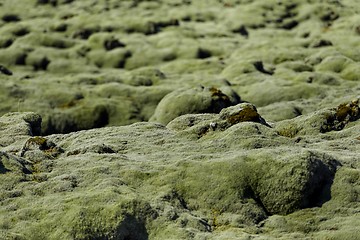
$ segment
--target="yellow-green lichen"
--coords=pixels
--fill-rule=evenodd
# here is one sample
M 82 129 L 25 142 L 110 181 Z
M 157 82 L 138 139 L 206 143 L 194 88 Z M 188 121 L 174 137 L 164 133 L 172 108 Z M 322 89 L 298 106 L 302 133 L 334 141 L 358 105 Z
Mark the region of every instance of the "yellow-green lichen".
M 297 127 L 291 125 L 291 126 L 286 127 L 279 130 L 278 129 L 278 134 L 282 136 L 291 138 L 295 137 L 298 132 L 299 131 Z
M 243 109 L 237 113 L 230 116 L 227 119 L 228 122 L 233 125 L 241 122 L 251 121 L 254 122 L 260 122 L 260 116 L 255 109 L 249 107 Z
M 216 230 L 217 229 L 219 225 L 219 221 L 218 218 L 221 214 L 221 211 L 217 209 L 212 209 L 211 212 L 212 218 L 212 222 L 211 227 L 214 229 L 212 230 Z
M 31 145 L 38 145 L 40 149 L 46 147 L 47 139 L 43 137 L 38 136 L 34 136 L 36 137 L 33 137 L 27 140 L 24 147 L 29 147 Z
M 66 109 L 73 107 L 77 104 L 78 101 L 76 100 L 72 100 L 70 101 L 60 105 L 59 108 Z
M 220 99 L 226 102 L 230 103 L 230 100 L 228 96 L 223 93 L 220 89 L 213 87 L 212 87 L 208 90 L 210 90 L 211 96 L 211 97 L 216 99 Z
M 341 104 L 337 107 L 335 115 L 337 120 L 340 121 L 352 121 L 357 119 L 360 117 L 359 104 L 358 106 L 359 101 L 358 99 L 353 101 L 348 104 Z
M 51 158 L 56 156 L 57 155 L 62 152 L 62 149 L 56 146 L 53 142 L 49 141 L 45 138 L 40 136 L 34 136 L 36 137 L 29 138 L 25 143 L 21 151 L 20 157 L 21 156 L 23 157 L 27 151 L 38 150 L 39 150 L 43 151 L 46 155 L 46 156 Z
M 40 163 L 37 163 L 32 166 L 32 181 L 39 183 L 43 182 L 47 180 L 47 176 L 42 173 Z

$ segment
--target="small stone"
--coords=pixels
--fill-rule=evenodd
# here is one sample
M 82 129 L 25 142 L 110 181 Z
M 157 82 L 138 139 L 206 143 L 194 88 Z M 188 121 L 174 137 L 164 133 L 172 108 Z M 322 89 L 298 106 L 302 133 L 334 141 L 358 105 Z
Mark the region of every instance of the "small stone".
M 214 132 L 217 126 L 217 123 L 215 122 L 211 122 L 209 125 L 211 130 L 212 129 Z

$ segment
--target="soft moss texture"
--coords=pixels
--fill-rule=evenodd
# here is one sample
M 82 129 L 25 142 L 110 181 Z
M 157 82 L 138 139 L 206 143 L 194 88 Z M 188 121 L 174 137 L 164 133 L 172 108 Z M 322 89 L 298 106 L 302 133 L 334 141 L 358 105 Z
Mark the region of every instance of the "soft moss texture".
M 165 96 L 159 103 L 156 109 L 154 115 L 150 119 L 150 121 L 166 124 L 177 117 L 185 114 L 202 113 L 219 113 L 222 109 L 236 104 L 240 102 L 240 98 L 235 92 L 231 91 L 229 96 L 225 94 L 219 89 L 213 87 L 211 88 L 206 88 L 200 85 L 200 87 L 188 89 L 180 89 L 173 92 Z
M 359 47 L 360 28 L 359 5 L 357 1 L 297 0 L 282 1 L 274 0 L 112 0 L 86 1 L 64 0 L 1 0 L 0 5 L 0 118 L 0 239 L 261 239 L 356 239 L 359 235 L 360 190 L 359 133 L 360 52 Z
M 129 239 L 185 239 L 202 238 L 217 239 L 221 238 L 236 239 L 248 236 L 260 239 L 283 238 L 321 238 L 347 236 L 356 236 L 351 227 L 356 228 L 359 205 L 359 174 L 358 141 L 359 120 L 349 121 L 342 130 L 323 132 L 318 127 L 309 132 L 302 132 L 296 139 L 278 135 L 277 122 L 273 128 L 259 115 L 253 120 L 254 114 L 245 109 L 257 110 L 247 102 L 221 110 L 220 114 L 190 114 L 178 117 L 165 126 L 155 123 L 136 123 L 129 126 L 104 128 L 65 134 L 50 135 L 45 137 L 31 136 L 32 129 L 39 124 L 38 115 L 30 113 L 22 114 L 8 114 L 0 118 L 2 126 L 2 146 L 0 167 L 1 189 L 1 215 L 6 216 L 0 223 L 2 236 L 6 239 L 79 239 L 100 238 Z M 250 113 L 249 118 L 244 117 L 240 121 L 229 123 L 226 117 Z M 17 137 L 12 141 L 5 141 L 9 135 Z M 206 133 L 199 135 L 199 131 L 206 127 Z M 10 122 L 17 122 L 17 125 L 5 125 Z
M 266 118 L 272 121 L 292 118 L 297 115 L 289 113 L 279 116 L 276 108 L 267 107 L 273 104 L 295 105 L 308 113 L 333 104 L 341 104 L 342 97 L 358 93 L 358 63 L 360 56 L 357 50 L 358 32 L 356 9 L 359 7 L 350 0 L 343 3 L 293 0 L 285 2 L 269 1 L 161 1 L 101 1 L 96 3 L 72 1 L 48 1 L 26 0 L 19 4 L 10 0 L 2 1 L 0 13 L 0 65 L 11 71 L 13 75 L 0 74 L 2 89 L 0 109 L 1 114 L 13 111 L 38 111 L 43 117 L 43 134 L 62 133 L 108 125 L 125 125 L 139 121 L 148 121 L 155 112 L 156 106 L 167 93 L 183 88 L 192 88 L 201 85 L 208 88 L 230 87 L 244 100 L 255 104 Z M 110 83 L 120 83 L 122 89 L 129 89 L 128 85 L 136 87 L 126 91 L 120 91 L 110 96 L 96 94 Z M 64 92 L 81 97 L 88 107 L 81 115 L 88 116 L 84 119 L 77 114 L 79 105 L 69 103 L 75 99 L 63 98 Z M 114 102 L 122 102 L 121 106 L 115 106 Z M 98 115 L 98 107 L 105 109 Z M 68 106 L 65 112 L 60 106 Z

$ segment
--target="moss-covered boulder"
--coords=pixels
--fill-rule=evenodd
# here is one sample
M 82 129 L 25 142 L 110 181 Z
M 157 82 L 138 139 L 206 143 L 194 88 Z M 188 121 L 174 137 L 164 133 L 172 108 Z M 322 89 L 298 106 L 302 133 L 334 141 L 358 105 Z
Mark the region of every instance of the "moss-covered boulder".
M 0 239 L 210 239 L 358 239 L 360 226 L 359 185 L 359 146 L 360 136 L 359 105 L 360 53 L 359 48 L 360 22 L 358 1 L 272 0 L 145 0 L 123 1 L 114 0 L 90 1 L 58 0 L 0 0 L 0 121 Z
M 243 103 L 223 109 L 220 113 L 190 114 L 179 116 L 167 125 L 146 122 L 120 127 L 108 127 L 64 134 L 57 134 L 44 137 L 31 135 L 40 132 L 41 118 L 36 114 L 9 114 L 0 118 L 2 126 L 0 161 L 1 214 L 8 217 L 0 219 L 0 231 L 3 237 L 10 238 L 15 235 L 20 239 L 36 239 L 43 237 L 51 239 L 122 238 L 142 239 L 157 238 L 191 239 L 197 237 L 217 238 L 228 234 L 232 240 L 247 235 L 255 229 L 261 237 L 292 236 L 295 232 L 298 237 L 319 236 L 328 236 L 326 230 L 335 224 L 340 230 L 332 230 L 339 236 L 350 233 L 345 224 L 356 225 L 354 214 L 358 209 L 358 169 L 360 165 L 356 148 L 358 122 L 355 104 L 343 109 L 346 105 L 337 107 L 338 117 L 349 123 L 345 129 L 321 133 L 305 132 L 298 138 L 290 138 L 279 135 L 276 128 L 270 127 L 250 103 Z M 197 130 L 207 128 L 205 134 L 199 135 Z M 341 211 L 341 221 L 336 217 Z
M 217 113 L 221 111 L 221 109 L 231 106 L 240 102 L 240 97 L 234 92 L 230 92 L 231 95 L 226 95 L 219 89 L 213 87 L 209 88 L 204 87 L 200 86 L 202 87 L 187 89 L 180 89 L 173 92 L 165 96 L 159 103 L 156 109 L 154 114 L 151 118 L 150 121 L 166 124 L 172 120 L 177 117 L 185 114 L 200 113 Z
M 310 134 L 314 134 L 323 133 L 331 131 L 338 131 L 344 128 L 347 124 L 360 118 L 359 99 L 355 99 L 350 102 L 341 104 L 335 108 L 325 109 L 316 112 L 305 116 L 301 116 L 297 118 L 292 121 L 286 120 L 279 122 L 275 127 L 280 135 L 288 137 L 293 137 L 297 135 Z

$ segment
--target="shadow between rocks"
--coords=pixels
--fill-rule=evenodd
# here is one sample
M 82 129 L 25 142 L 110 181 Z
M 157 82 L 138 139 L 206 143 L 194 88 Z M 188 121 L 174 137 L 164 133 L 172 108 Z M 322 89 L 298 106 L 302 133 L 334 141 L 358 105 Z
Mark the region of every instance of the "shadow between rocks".
M 307 198 L 308 200 L 304 202 L 304 208 L 321 207 L 325 203 L 331 200 L 331 187 L 334 181 L 335 174 L 337 170 L 341 165 L 337 160 L 332 159 L 326 164 L 317 158 L 316 164 L 318 165 L 313 174 L 313 180 L 307 184 L 310 191 L 310 193 Z
M 42 123 L 42 135 L 47 135 L 60 133 L 64 134 L 77 131 L 105 127 L 109 122 L 109 114 L 107 108 L 104 106 L 96 106 L 92 108 L 82 108 L 78 107 L 75 112 L 74 110 L 68 111 L 61 111 L 57 112 L 52 115 Z
M 2 162 L 0 162 L 0 174 L 3 174 L 10 171 L 7 169 L 6 168 Z
M 116 231 L 116 235 L 114 239 L 125 240 L 148 240 L 148 233 L 145 227 L 144 223 L 141 222 L 133 216 L 129 215 L 127 215 L 124 220 L 122 224 L 120 225 Z M 99 240 L 102 239 L 108 239 L 106 238 L 99 238 Z

